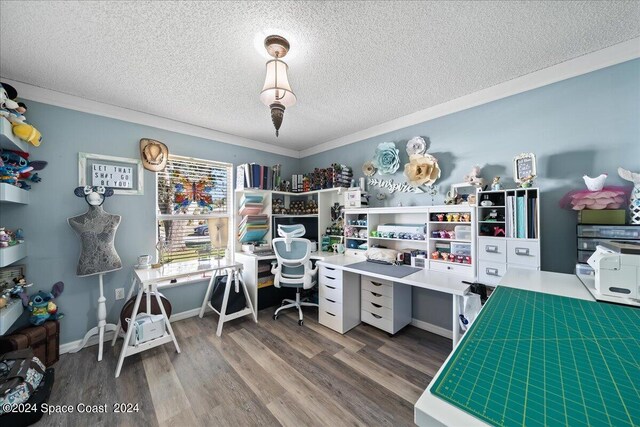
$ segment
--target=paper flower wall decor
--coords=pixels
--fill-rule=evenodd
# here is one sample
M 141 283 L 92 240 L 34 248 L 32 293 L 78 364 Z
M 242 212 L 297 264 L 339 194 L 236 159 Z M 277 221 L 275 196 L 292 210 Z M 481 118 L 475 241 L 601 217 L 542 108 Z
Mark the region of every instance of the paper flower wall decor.
M 426 141 L 421 137 L 418 136 L 411 139 L 407 142 L 406 151 L 409 156 L 416 154 L 424 154 L 426 150 Z
M 410 161 L 404 167 L 404 174 L 406 177 L 409 184 L 415 187 L 423 185 L 431 186 L 440 177 L 441 173 L 437 160 L 435 157 L 429 154 L 415 154 L 410 156 Z
M 395 143 L 391 142 L 384 142 L 379 144 L 375 151 L 374 156 L 372 161 L 374 166 L 378 169 L 378 173 L 382 175 L 390 175 L 395 173 L 400 168 L 399 150 L 395 147 Z
M 374 175 L 376 173 L 376 169 L 372 161 L 368 161 L 363 164 L 362 169 L 362 170 L 365 175 L 365 176 L 370 177 Z

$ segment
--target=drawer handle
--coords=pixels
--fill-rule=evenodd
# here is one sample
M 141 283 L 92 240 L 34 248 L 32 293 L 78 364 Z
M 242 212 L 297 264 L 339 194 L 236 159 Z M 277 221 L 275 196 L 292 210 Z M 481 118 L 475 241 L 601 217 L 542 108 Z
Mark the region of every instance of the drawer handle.
M 494 268 L 486 268 L 486 274 L 492 276 L 499 276 L 498 271 L 498 269 Z
M 333 280 L 335 280 L 335 277 L 327 276 L 325 275 L 326 278 Z
M 485 247 L 485 251 L 488 253 L 498 253 L 498 246 L 496 245 L 486 245 Z
M 382 283 L 377 282 L 373 281 L 370 282 L 375 286 L 382 286 Z
M 372 305 L 377 308 L 382 308 L 382 306 L 378 304 L 371 302 L 371 306 Z
M 336 316 L 336 315 L 329 312 L 325 311 L 325 313 L 334 317 Z
M 334 290 L 337 288 L 329 285 L 323 285 L 326 286 L 326 287 Z
M 376 297 L 380 297 L 383 295 L 378 293 L 372 292 L 371 291 L 369 292 L 373 295 L 372 296 Z
M 453 267 L 449 266 L 447 266 L 448 271 L 449 270 L 452 270 Z
M 373 313 L 369 313 L 372 314 L 373 317 L 377 319 L 381 319 L 383 317 L 378 315 L 377 315 Z
M 326 300 L 332 303 L 333 303 L 337 302 L 328 298 L 325 298 Z
M 527 256 L 529 255 L 529 248 L 522 248 L 516 247 L 515 249 L 515 253 L 516 255 Z
M 337 269 L 325 266 L 325 269 L 333 271 L 334 271 Z

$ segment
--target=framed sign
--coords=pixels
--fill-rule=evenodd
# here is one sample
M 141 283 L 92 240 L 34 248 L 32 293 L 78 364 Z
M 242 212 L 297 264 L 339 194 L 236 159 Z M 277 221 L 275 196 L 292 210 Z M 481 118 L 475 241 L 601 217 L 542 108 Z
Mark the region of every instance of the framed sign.
M 115 195 L 143 195 L 143 169 L 141 160 L 94 154 L 79 152 L 79 166 L 78 170 L 79 178 L 79 185 L 101 186 L 113 188 Z
M 537 175 L 535 154 L 531 153 L 522 153 L 514 158 L 514 180 L 517 184 L 528 178 L 532 178 Z

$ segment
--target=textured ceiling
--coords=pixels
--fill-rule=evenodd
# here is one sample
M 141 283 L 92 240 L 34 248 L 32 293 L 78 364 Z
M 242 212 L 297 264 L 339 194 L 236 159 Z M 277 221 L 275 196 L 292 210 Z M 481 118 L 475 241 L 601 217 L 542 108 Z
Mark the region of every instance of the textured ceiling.
M 301 150 L 459 97 L 640 35 L 640 2 L 550 1 L 530 2 L 132 2 L 1 2 L 0 7 L 0 75 L 6 78 L 97 101 L 133 109 L 288 148 Z M 292 42 L 288 58 L 292 86 L 299 102 L 286 111 L 280 137 L 276 139 L 267 108 L 259 100 L 267 55 L 261 45 L 265 35 L 275 32 L 285 36 Z

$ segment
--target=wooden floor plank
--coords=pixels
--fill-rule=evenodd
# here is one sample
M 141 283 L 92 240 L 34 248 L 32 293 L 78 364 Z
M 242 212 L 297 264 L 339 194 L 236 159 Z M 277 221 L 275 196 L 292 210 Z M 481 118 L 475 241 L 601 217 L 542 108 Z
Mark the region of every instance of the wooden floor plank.
M 248 331 L 243 329 L 231 334 L 232 338 L 258 363 L 264 368 L 271 373 L 272 377 L 281 384 L 300 405 L 314 418 L 326 425 L 359 425 L 358 420 L 349 413 L 336 401 L 322 392 L 312 383 L 285 362 L 276 354 Z
M 313 426 L 318 425 L 318 422 L 313 419 L 304 409 L 302 406 L 297 403 L 295 398 L 288 393 L 279 396 L 267 405 L 269 410 L 280 423 L 282 425 L 286 427 Z
M 380 350 L 389 344 L 386 344 L 376 350 L 366 347 L 358 351 L 357 354 L 380 366 L 391 368 L 394 374 L 419 388 L 423 390 L 428 386 L 433 377 L 417 369 L 410 363 L 406 364 L 399 360 L 380 352 Z
M 321 344 L 323 347 L 323 351 L 334 353 L 344 348 L 348 349 L 355 352 L 364 347 L 365 344 L 349 336 L 338 333 L 318 323 L 317 316 L 305 316 L 304 323 L 305 330 L 309 332 L 310 335 L 314 335 L 316 340 L 321 340 Z M 336 351 L 328 349 L 327 339 L 337 345 Z M 297 316 L 288 312 L 287 317 L 297 321 Z
M 263 316 L 259 319 L 260 327 L 277 335 L 284 341 L 308 358 L 310 358 L 323 351 L 323 347 L 315 341 L 311 340 L 305 332 L 304 327 L 301 327 L 290 318 L 283 315 L 276 320 Z
M 445 360 L 438 360 L 439 356 L 430 354 L 423 351 L 413 351 L 395 342 L 390 342 L 378 348 L 379 352 L 384 354 L 405 364 L 411 366 L 433 378 L 442 364 Z
M 382 386 L 392 391 L 412 404 L 416 402 L 424 390 L 410 383 L 392 372 L 394 366 L 383 367 L 369 360 L 357 353 L 353 353 L 347 350 L 343 350 L 334 356 L 352 368 L 357 370 L 366 376 L 372 379 Z

